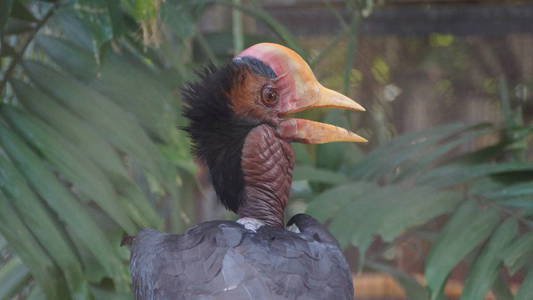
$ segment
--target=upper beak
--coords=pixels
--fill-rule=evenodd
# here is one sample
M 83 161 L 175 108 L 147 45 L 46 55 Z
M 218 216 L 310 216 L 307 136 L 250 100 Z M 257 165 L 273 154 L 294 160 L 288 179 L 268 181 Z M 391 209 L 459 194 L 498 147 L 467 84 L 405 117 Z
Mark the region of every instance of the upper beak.
M 308 64 L 295 52 L 287 47 L 270 43 L 260 43 L 244 50 L 237 56 L 249 56 L 257 58 L 268 64 L 278 76 L 275 81 L 281 92 L 280 115 L 284 116 L 288 114 L 315 108 L 339 108 L 360 111 L 366 111 L 361 105 L 340 93 L 324 87 L 318 82 Z M 301 119 L 285 119 L 280 122 L 277 131 L 280 137 L 287 140 L 312 144 L 319 144 L 333 142 L 367 142 L 366 139 L 354 133 L 342 128 L 327 124 Z
M 338 92 L 324 87 L 315 79 L 315 82 L 309 82 L 302 88 L 304 91 L 298 91 L 297 87 L 292 99 L 288 101 L 289 104 L 284 108 L 282 114 L 284 115 L 298 112 L 316 108 L 338 108 L 359 111 L 366 111 L 365 108 L 355 101 Z M 306 91 L 310 89 L 310 86 L 313 91 Z M 311 87 L 316 86 L 315 89 Z

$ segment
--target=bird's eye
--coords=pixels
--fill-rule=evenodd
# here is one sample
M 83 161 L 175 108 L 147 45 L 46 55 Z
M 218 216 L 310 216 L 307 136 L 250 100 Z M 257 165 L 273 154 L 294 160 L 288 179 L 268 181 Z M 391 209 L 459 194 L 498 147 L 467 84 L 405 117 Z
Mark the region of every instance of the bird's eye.
M 278 101 L 278 95 L 277 90 L 273 87 L 269 85 L 265 85 L 262 89 L 262 92 L 261 99 L 265 106 L 271 107 L 276 105 Z

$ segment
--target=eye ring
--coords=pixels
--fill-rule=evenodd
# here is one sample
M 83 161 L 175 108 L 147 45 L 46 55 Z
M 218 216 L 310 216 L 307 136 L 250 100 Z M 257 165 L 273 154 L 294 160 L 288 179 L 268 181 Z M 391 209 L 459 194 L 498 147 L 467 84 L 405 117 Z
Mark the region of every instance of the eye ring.
M 274 106 L 278 103 L 279 99 L 279 97 L 277 89 L 271 85 L 264 85 L 261 91 L 261 100 L 265 106 L 269 107 L 273 107 Z

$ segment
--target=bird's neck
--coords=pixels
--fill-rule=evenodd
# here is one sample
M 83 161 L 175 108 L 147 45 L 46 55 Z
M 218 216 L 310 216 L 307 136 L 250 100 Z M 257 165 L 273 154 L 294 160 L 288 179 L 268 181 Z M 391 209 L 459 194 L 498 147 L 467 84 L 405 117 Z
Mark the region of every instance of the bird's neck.
M 238 210 L 238 215 L 242 218 L 247 217 L 257 219 L 268 225 L 275 227 L 284 227 L 284 211 L 287 204 L 289 195 L 292 178 L 292 172 L 294 165 L 294 154 L 289 143 L 277 137 L 273 128 L 267 125 L 260 125 L 251 130 L 246 137 L 242 150 L 241 161 L 241 167 L 243 172 L 245 185 L 244 188 L 243 201 Z

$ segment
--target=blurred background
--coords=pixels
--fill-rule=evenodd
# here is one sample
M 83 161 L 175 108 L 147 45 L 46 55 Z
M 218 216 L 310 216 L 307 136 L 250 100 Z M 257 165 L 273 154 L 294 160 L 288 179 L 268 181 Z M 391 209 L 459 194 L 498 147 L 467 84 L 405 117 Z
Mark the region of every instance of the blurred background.
M 185 124 L 180 112 L 180 87 L 206 64 L 222 65 L 243 49 L 255 43 L 267 41 L 284 44 L 303 55 L 323 85 L 342 92 L 367 107 L 365 114 L 323 109 L 305 113 L 305 117 L 350 128 L 370 140 L 368 144 L 293 145 L 298 157 L 287 216 L 305 211 L 327 224 L 342 246 L 353 270 L 357 299 L 533 299 L 533 4 L 529 1 L 453 0 L 270 0 L 266 1 L 244 0 L 68 0 L 62 1 L 0 0 L 0 299 L 132 299 L 129 285 L 128 250 L 120 247 L 121 237 L 147 227 L 178 233 L 199 222 L 215 219 L 236 219 L 218 204 L 207 175 L 190 157 L 188 137 L 178 128 Z

